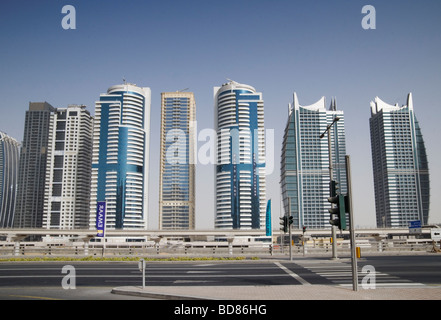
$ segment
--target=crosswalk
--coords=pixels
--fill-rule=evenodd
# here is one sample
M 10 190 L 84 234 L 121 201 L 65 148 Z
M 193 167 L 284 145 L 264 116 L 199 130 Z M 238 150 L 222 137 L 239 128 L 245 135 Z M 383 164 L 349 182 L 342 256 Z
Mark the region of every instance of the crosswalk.
M 296 261 L 296 264 L 326 279 L 336 285 L 344 287 L 352 287 L 353 278 L 352 277 L 352 267 L 350 262 L 337 260 L 333 261 L 327 261 L 318 264 L 317 261 L 306 261 Z M 408 287 L 424 287 L 425 285 L 421 283 L 414 282 L 410 280 L 401 278 L 400 277 L 377 271 L 374 266 L 358 263 L 358 285 L 366 289 Z

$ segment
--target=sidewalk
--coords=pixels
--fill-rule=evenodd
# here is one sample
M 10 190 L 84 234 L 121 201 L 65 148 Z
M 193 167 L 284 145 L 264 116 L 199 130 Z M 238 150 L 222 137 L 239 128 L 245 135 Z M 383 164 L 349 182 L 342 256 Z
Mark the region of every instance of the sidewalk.
M 113 289 L 112 293 L 116 294 L 140 296 L 159 299 L 174 300 L 441 300 L 441 286 L 434 287 L 398 288 L 387 288 L 363 289 L 360 285 L 355 293 L 351 288 L 327 285 L 283 285 L 281 286 L 146 286 L 145 288 L 133 286 L 118 287 Z

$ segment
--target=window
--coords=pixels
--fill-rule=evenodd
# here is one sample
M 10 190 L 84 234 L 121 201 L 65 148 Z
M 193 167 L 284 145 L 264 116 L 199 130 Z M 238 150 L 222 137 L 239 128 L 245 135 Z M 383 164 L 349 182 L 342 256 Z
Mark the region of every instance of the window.
M 65 138 L 65 131 L 57 131 L 56 134 L 56 140 L 64 140 Z
M 53 184 L 52 195 L 52 196 L 56 197 L 60 197 L 62 192 L 62 184 Z
M 55 150 L 60 151 L 60 150 L 64 150 L 64 142 L 56 142 L 55 145 Z
M 66 126 L 66 122 L 64 121 L 57 121 L 57 130 L 65 130 Z
M 54 170 L 53 175 L 53 182 L 57 182 L 61 183 L 62 181 L 63 174 L 63 170 Z
M 54 168 L 63 168 L 64 160 L 64 156 L 54 156 Z

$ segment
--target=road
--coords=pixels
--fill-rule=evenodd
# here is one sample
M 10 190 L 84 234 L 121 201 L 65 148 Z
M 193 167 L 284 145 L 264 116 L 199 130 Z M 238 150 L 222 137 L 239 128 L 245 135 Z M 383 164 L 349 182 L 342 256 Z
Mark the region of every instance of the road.
M 352 280 L 350 260 L 343 258 L 336 260 L 325 258 L 295 258 L 292 262 L 285 260 L 240 261 L 234 262 L 221 261 L 193 262 L 147 262 L 146 285 L 159 286 L 230 286 L 295 285 L 314 284 L 338 286 L 351 286 Z M 142 286 L 142 278 L 136 262 L 1 262 L 0 267 L 0 299 L 68 299 L 124 299 L 125 297 L 110 294 L 111 289 L 120 286 Z M 360 285 L 365 277 L 374 275 L 376 287 L 406 287 L 441 286 L 441 255 L 418 255 L 416 256 L 375 256 L 362 258 L 358 262 Z M 66 287 L 74 285 L 76 290 L 63 288 L 63 280 Z M 67 271 L 63 272 L 64 266 L 70 266 Z M 364 266 L 369 266 L 367 272 Z

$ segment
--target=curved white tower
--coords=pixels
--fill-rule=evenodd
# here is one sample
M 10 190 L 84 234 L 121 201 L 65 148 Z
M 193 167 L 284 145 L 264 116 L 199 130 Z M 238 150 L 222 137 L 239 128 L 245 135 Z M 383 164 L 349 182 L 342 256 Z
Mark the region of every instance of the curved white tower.
M 150 88 L 142 88 L 132 84 L 124 84 L 110 87 L 106 94 L 102 94 L 96 103 L 93 140 L 92 180 L 90 228 L 95 228 L 96 210 L 97 202 L 106 201 L 107 205 L 106 220 L 106 228 L 111 229 L 124 229 L 147 228 L 148 192 L 149 142 L 151 93 Z
M 264 111 L 264 105 L 261 93 L 257 93 L 253 87 L 235 82 L 230 81 L 221 87 L 214 87 L 215 119 L 218 140 L 217 149 L 216 184 L 216 212 L 215 227 L 229 229 L 265 229 L 266 190 L 265 169 Z
M 14 214 L 15 210 L 17 186 L 18 175 L 19 155 L 19 142 L 15 140 L 15 139 L 0 131 L 0 228 L 11 228 L 13 225 Z

